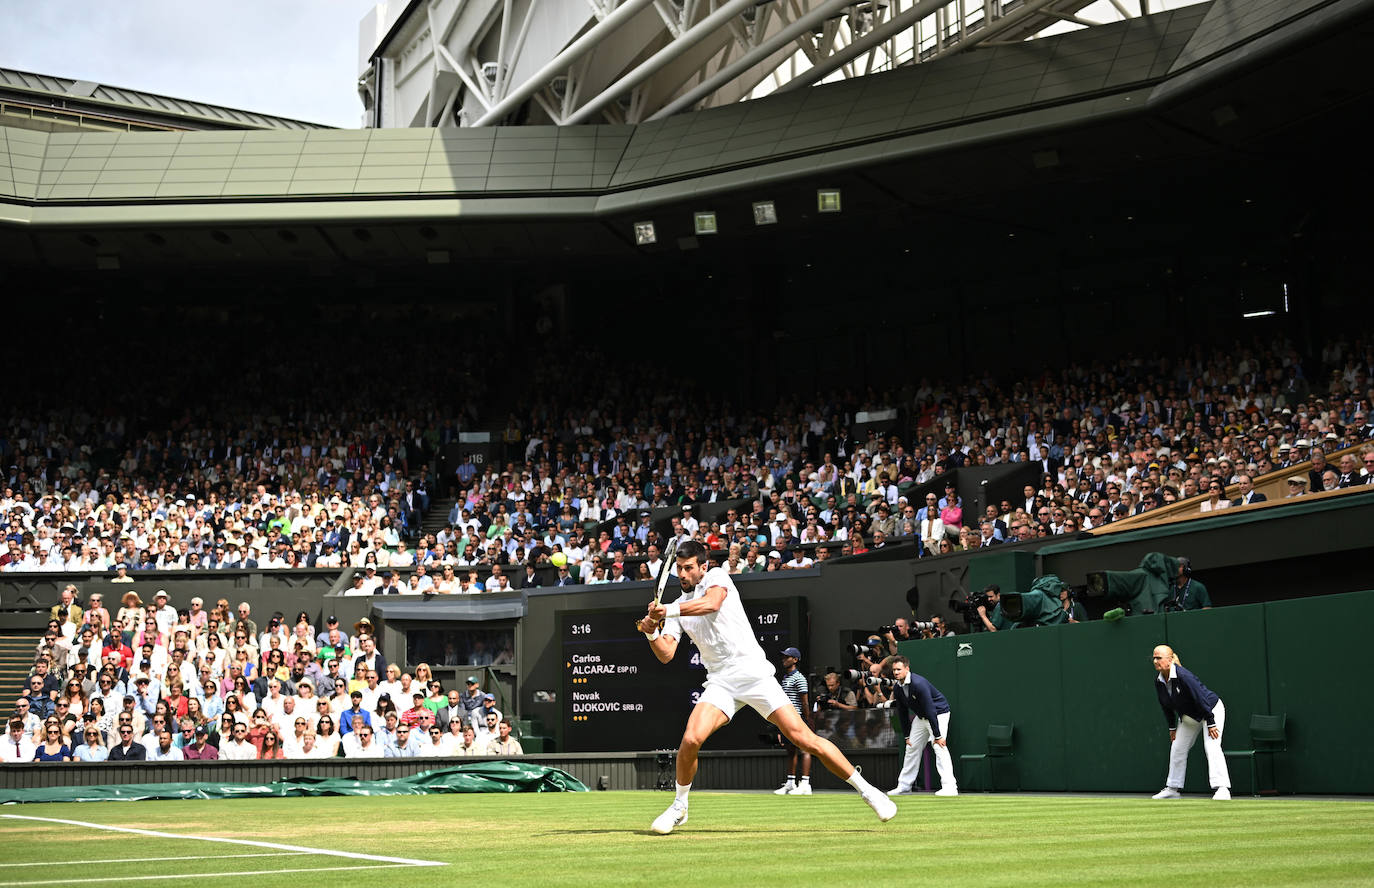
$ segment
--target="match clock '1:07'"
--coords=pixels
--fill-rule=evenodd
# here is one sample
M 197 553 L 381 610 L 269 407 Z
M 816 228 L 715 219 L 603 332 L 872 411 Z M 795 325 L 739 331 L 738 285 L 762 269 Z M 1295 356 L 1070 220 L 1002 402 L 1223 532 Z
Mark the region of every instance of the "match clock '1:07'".
M 640 607 L 561 612 L 560 616 L 563 668 L 563 680 L 560 698 L 563 721 L 563 746 L 569 752 L 617 751 L 677 748 L 687 717 L 699 696 L 706 674 L 697 648 L 684 637 L 672 662 L 661 665 L 634 624 L 645 611 Z M 805 650 L 803 634 L 805 598 L 795 597 L 742 602 L 762 647 L 781 675 L 781 649 L 793 646 Z M 770 727 L 751 710 L 744 710 L 710 740 L 712 749 L 759 748 L 759 735 Z

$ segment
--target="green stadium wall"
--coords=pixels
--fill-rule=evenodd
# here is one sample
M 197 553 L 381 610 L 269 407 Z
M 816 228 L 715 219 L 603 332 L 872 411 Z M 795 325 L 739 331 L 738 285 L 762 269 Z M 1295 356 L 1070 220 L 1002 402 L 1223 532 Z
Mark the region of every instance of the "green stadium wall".
M 1252 748 L 1248 722 L 1253 714 L 1286 714 L 1288 750 L 1259 765 L 1260 783 L 1284 793 L 1374 794 L 1374 760 L 1363 753 L 1374 730 L 1374 711 L 1358 702 L 1373 660 L 1360 616 L 1374 609 L 1374 590 L 1176 614 L 1139 616 L 1113 623 L 1095 622 L 904 643 L 900 651 L 949 698 L 952 711 L 949 741 L 954 756 L 984 752 L 988 724 L 1015 724 L 1015 769 L 1025 791 L 1154 792 L 1164 785 L 1169 740 L 1154 690 L 1150 653 L 1155 644 L 1169 644 L 1202 681 L 1222 698 L 1226 708 L 1225 750 Z M 1190 756 L 1186 792 L 1207 791 L 1205 759 L 1199 742 Z M 1236 795 L 1252 793 L 1248 763 L 1235 759 L 1228 762 Z M 959 770 L 965 788 L 975 788 L 963 769 Z

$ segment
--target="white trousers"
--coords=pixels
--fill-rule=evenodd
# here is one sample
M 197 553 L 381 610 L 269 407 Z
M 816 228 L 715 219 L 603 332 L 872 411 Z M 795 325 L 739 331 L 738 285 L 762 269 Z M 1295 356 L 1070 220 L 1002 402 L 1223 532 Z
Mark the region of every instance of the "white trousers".
M 929 743 L 932 747 L 942 788 L 958 790 L 951 755 L 947 747 L 933 743 L 933 737 L 928 720 L 913 718 L 910 734 L 907 739 L 902 768 L 899 776 L 897 789 L 906 793 L 913 789 L 919 773 L 924 748 Z M 948 739 L 948 725 L 951 713 L 942 713 L 937 716 L 941 737 Z
M 1202 738 L 1209 771 L 1209 783 L 1214 788 L 1231 787 L 1228 769 L 1222 747 L 1222 740 L 1224 735 L 1225 709 L 1219 698 L 1213 709 L 1218 735 L 1217 739 L 1212 739 L 1207 730 L 1207 722 L 1180 715 L 1175 735 L 1170 750 L 1167 786 L 1181 790 L 1185 780 L 1188 754 L 1200 734 Z

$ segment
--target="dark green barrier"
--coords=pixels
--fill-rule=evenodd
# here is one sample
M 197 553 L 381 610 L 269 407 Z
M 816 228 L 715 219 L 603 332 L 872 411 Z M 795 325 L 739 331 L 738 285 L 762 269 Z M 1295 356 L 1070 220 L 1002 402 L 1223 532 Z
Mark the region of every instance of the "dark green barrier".
M 1025 633 L 1053 632 L 1062 650 L 1064 709 L 1063 736 L 1069 739 L 1062 746 L 1068 788 L 1089 791 L 1156 791 L 1162 786 L 1167 765 L 1168 735 L 1150 683 L 1154 676 L 1149 652 L 1164 637 L 1164 616 L 1142 616 L 1115 623 L 1095 622 L 1017 631 Z
M 951 704 L 953 719 L 959 720 L 954 755 L 985 752 L 987 725 L 1013 723 L 1016 727 L 1015 742 L 1021 786 L 1026 791 L 1062 791 L 1067 785 L 1059 728 L 1064 723 L 1063 666 L 1060 649 L 1053 636 L 1028 630 L 983 634 L 964 642 L 972 647 L 973 655 L 957 658 L 958 682 Z
M 1374 793 L 1374 760 L 1367 754 L 1374 731 L 1374 712 L 1370 709 L 1368 687 L 1374 659 L 1371 655 L 1368 626 L 1374 609 L 1374 592 L 1359 592 L 1314 599 L 1276 602 L 1266 605 L 1266 634 L 1269 657 L 1268 669 L 1272 714 L 1287 714 L 1289 753 L 1278 757 L 1279 781 L 1285 790 L 1321 793 Z
M 1165 722 L 1154 692 L 1150 652 L 1156 644 L 1168 643 L 1227 705 L 1224 749 L 1250 749 L 1249 721 L 1253 714 L 1287 714 L 1289 752 L 1277 756 L 1278 786 L 1285 793 L 1374 793 L 1374 760 L 1362 754 L 1374 729 L 1374 713 L 1363 703 L 1371 659 L 1362 629 L 1374 603 L 1374 591 L 1175 614 L 1134 617 L 1114 623 L 1096 622 L 902 644 L 914 671 L 926 676 L 949 697 L 953 714 L 949 739 L 953 755 L 984 752 L 988 723 L 1015 723 L 1015 756 L 1024 790 L 1153 792 L 1164 785 L 1169 744 Z M 1200 740 L 1191 754 L 1186 791 L 1207 791 L 1206 765 Z M 1237 795 L 1250 793 L 1248 767 L 1233 759 L 1229 767 Z M 1262 784 L 1269 785 L 1268 763 L 1260 768 Z

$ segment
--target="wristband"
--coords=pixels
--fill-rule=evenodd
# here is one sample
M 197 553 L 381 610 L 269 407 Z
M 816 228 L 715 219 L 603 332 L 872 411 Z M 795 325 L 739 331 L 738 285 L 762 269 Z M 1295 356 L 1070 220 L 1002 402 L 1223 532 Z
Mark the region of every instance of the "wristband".
M 665 606 L 665 618 L 678 618 L 681 614 L 681 605 L 678 601 Z
M 648 633 L 644 633 L 646 639 L 650 642 L 654 641 L 661 637 L 661 630 L 656 627 L 652 634 Z

